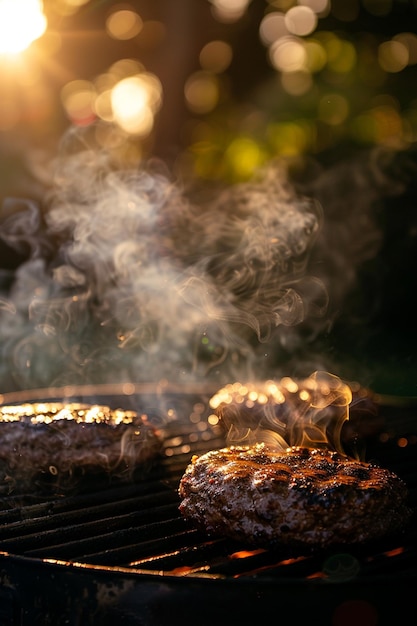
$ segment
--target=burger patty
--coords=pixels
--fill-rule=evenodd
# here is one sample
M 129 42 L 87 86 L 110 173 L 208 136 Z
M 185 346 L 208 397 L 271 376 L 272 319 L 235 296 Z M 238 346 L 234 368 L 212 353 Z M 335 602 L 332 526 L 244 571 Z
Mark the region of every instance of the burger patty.
M 278 544 L 295 544 L 317 546 L 336 544 L 362 543 L 400 529 L 409 517 L 406 485 L 398 476 L 384 468 L 354 460 L 329 450 L 291 447 L 284 451 L 276 451 L 262 443 L 249 446 L 235 446 L 211 451 L 199 457 L 193 457 L 179 484 L 180 513 L 209 535 L 226 536 L 258 546 L 271 546 Z
M 85 485 L 88 478 L 93 476 L 121 480 L 130 480 L 138 468 L 146 468 L 159 453 L 162 443 L 158 432 L 145 415 L 140 415 L 135 412 L 98 405 L 55 402 L 4 406 L 0 407 L 0 494 L 19 493 L 29 490 L 40 490 L 52 488 L 57 491 L 66 491 L 80 485 Z

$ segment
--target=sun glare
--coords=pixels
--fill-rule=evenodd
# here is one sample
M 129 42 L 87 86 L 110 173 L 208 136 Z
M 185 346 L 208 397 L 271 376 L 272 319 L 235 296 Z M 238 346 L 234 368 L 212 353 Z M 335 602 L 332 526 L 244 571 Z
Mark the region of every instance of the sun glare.
M 47 19 L 43 12 L 43 2 L 40 0 L 0 0 L 0 54 L 17 54 L 29 47 L 32 42 L 42 36 L 46 29 L 47 23 Z

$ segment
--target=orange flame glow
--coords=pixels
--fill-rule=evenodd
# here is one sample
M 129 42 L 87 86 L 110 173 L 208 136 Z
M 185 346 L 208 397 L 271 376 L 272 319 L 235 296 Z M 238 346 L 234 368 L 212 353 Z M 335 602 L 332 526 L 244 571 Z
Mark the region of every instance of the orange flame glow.
M 343 425 L 349 418 L 349 405 L 352 399 L 352 389 L 338 377 L 326 372 L 315 372 L 305 380 L 297 381 L 285 376 L 278 382 L 271 380 L 260 383 L 235 383 L 227 385 L 216 393 L 210 400 L 210 405 L 226 429 L 229 443 L 237 443 L 252 444 L 261 441 L 285 450 L 288 446 L 297 446 L 334 449 L 345 455 L 341 443 L 341 432 Z

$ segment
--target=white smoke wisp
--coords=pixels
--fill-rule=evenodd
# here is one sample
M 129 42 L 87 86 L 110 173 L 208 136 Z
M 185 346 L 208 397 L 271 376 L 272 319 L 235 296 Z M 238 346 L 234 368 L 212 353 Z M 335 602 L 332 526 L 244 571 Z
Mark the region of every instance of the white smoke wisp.
M 57 158 L 53 188 L 35 216 L 32 202 L 20 207 L 4 222 L 0 235 L 9 246 L 30 249 L 29 257 L 16 271 L 10 290 L 3 295 L 0 309 L 1 391 L 51 386 L 168 380 L 177 383 L 211 380 L 221 384 L 238 376 L 271 376 L 271 368 L 285 339 L 285 331 L 326 312 L 327 295 L 320 282 L 306 272 L 310 252 L 320 228 L 320 207 L 313 201 L 296 195 L 279 168 L 273 167 L 253 181 L 225 189 L 208 202 L 196 203 L 166 175 L 150 167 L 123 169 L 111 166 L 102 154 L 87 149 Z

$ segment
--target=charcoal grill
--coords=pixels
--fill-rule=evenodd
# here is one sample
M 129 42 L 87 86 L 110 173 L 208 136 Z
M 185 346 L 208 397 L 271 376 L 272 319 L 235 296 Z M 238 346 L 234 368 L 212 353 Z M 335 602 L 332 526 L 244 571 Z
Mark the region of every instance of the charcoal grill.
M 12 494 L 0 500 L 0 626 L 121 625 L 166 626 L 175 624 L 203 626 L 217 624 L 261 624 L 291 616 L 293 624 L 317 623 L 334 626 L 368 626 L 417 623 L 417 536 L 414 517 L 405 532 L 367 545 L 309 552 L 288 549 L 260 550 L 223 538 L 208 538 L 181 517 L 178 511 L 178 482 L 192 455 L 225 445 L 220 428 L 208 424 L 210 390 L 156 389 L 129 385 L 105 390 L 84 388 L 32 392 L 30 400 L 40 399 L 97 402 L 145 411 L 156 420 L 164 419 L 165 438 L 164 452 L 146 476 L 130 484 L 102 486 L 75 494 L 39 496 L 31 494 Z M 399 474 L 409 486 L 411 507 L 417 505 L 417 423 L 414 402 L 394 403 L 381 398 L 377 416 L 363 433 L 367 459 L 373 459 Z M 6 401 L 20 401 L 21 396 L 11 394 Z

